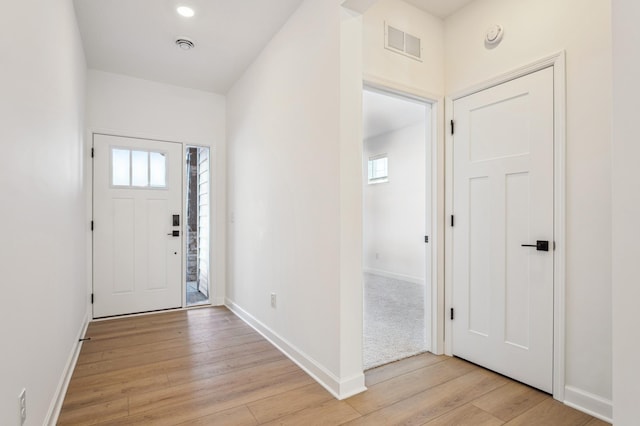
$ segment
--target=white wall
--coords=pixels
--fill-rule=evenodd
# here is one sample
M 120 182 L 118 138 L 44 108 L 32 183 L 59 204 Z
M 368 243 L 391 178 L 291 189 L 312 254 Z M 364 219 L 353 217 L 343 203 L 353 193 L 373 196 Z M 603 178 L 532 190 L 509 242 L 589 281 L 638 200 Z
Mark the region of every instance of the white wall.
M 307 0 L 297 10 L 228 94 L 228 170 L 229 188 L 228 299 L 231 306 L 251 321 L 337 394 L 343 397 L 345 377 L 363 385 L 360 354 L 357 348 L 348 351 L 351 362 L 343 359 L 343 341 L 361 341 L 361 335 L 343 337 L 340 327 L 342 311 L 341 266 L 341 167 L 340 124 L 341 100 L 340 35 L 341 17 L 338 2 Z M 362 320 L 356 303 L 353 318 L 342 318 L 345 325 Z M 277 309 L 270 306 L 271 292 L 277 293 Z M 361 292 L 359 279 L 351 288 Z
M 427 133 L 425 123 L 420 123 L 364 140 L 363 166 L 365 174 L 363 181 L 364 202 L 363 211 L 363 246 L 364 270 L 423 284 L 425 283 L 425 226 L 427 218 L 426 205 L 426 137 Z M 368 159 L 372 156 L 386 153 L 388 157 L 389 182 L 368 185 L 366 176 Z
M 410 89 L 416 89 L 437 97 L 444 95 L 444 70 L 443 66 L 444 48 L 444 24 L 441 20 L 401 0 L 379 0 L 375 5 L 368 9 L 364 15 L 363 24 L 363 36 L 365 41 L 363 51 L 363 69 L 365 78 L 371 77 Z M 422 45 L 423 61 L 417 61 L 384 48 L 385 23 L 420 38 Z
M 566 397 L 570 402 L 585 401 L 606 417 L 610 416 L 611 380 L 611 214 L 609 206 L 611 194 L 611 118 L 607 108 L 611 101 L 611 54 L 610 1 L 565 0 L 560 2 L 553 0 L 477 0 L 445 21 L 445 69 L 447 93 L 450 94 L 565 49 L 567 64 L 567 167 L 566 320 Z M 494 49 L 485 49 L 483 39 L 486 29 L 495 22 L 504 26 L 505 34 L 501 45 Z
M 431 224 L 432 233 L 428 249 L 431 253 L 431 291 L 427 291 L 427 305 L 433 319 L 444 319 L 444 227 L 439 224 L 444 224 L 444 195 L 445 191 L 444 156 L 444 103 L 442 99 L 445 93 L 444 52 L 444 24 L 442 20 L 400 0 L 379 0 L 363 14 L 363 76 L 368 83 L 438 102 L 432 105 L 433 126 L 435 130 L 431 148 L 431 181 L 432 210 L 430 214 L 437 219 Z M 423 58 L 421 62 L 390 51 L 384 48 L 384 21 L 404 31 L 421 38 Z M 444 326 L 441 321 L 434 320 L 427 334 L 431 350 L 438 354 L 443 353 Z
M 0 425 L 19 425 L 18 395 L 23 387 L 27 389 L 27 425 L 42 425 L 53 411 L 57 394 L 87 318 L 88 298 L 85 279 L 85 239 L 89 232 L 84 210 L 83 163 L 83 124 L 85 71 L 86 67 L 71 0 L 24 0 L 19 2 L 3 2 L 3 10 L 0 14 L 0 34 L 5 42 L 0 61 L 0 139 L 3 150 L 0 160 L 0 191 L 3 200 L 0 215 L 3 226 L 0 250 L 0 283 L 3 303 L 0 312 L 0 338 L 2 342 L 0 369 Z
M 88 129 L 110 130 L 122 132 L 135 136 L 162 138 L 167 140 L 216 147 L 225 141 L 225 100 L 224 96 L 209 92 L 186 88 L 95 70 L 89 70 L 87 91 L 87 125 Z
M 363 137 L 362 77 L 363 23 L 362 15 L 342 7 L 340 11 L 340 137 L 340 189 L 340 294 L 339 328 L 340 334 L 340 396 L 346 397 L 364 390 L 364 376 L 362 371 L 363 315 L 362 252 L 362 176 L 361 164 Z
M 225 129 L 226 123 L 225 100 L 224 96 L 208 92 L 163 84 L 116 74 L 93 70 L 89 70 L 87 88 L 87 146 L 91 146 L 91 132 L 105 132 L 117 135 L 158 139 L 212 147 L 212 157 L 214 202 L 211 206 L 212 211 L 213 243 L 211 264 L 213 304 L 224 304 L 226 257 L 226 138 Z M 92 185 L 90 179 L 86 185 Z
M 637 136 L 637 118 L 640 96 L 640 52 L 637 47 L 640 36 L 640 4 L 635 0 L 614 0 L 613 5 L 613 183 L 613 245 L 612 249 L 613 267 L 613 381 L 614 423 L 618 426 L 632 426 L 638 423 L 638 402 L 640 398 L 640 368 L 637 355 L 640 351 L 640 322 L 636 306 L 640 298 L 640 288 L 638 284 L 640 275 L 640 247 L 637 240 L 640 235 L 640 180 L 638 176 L 638 160 L 640 156 L 640 147 Z
M 444 122 L 444 103 L 442 99 L 445 93 L 444 52 L 444 21 L 400 0 L 379 0 L 363 14 L 363 75 L 368 83 L 438 102 L 432 105 L 433 126 L 435 130 L 431 148 L 432 170 L 431 190 L 433 223 L 431 227 L 433 231 L 429 248 L 431 252 L 431 269 L 429 273 L 433 287 L 427 294 L 428 311 L 434 320 L 428 333 L 431 350 L 438 354 L 443 353 L 444 329 L 444 250 Z M 419 37 L 422 41 L 423 62 L 384 49 L 384 25 L 385 21 L 408 33 Z

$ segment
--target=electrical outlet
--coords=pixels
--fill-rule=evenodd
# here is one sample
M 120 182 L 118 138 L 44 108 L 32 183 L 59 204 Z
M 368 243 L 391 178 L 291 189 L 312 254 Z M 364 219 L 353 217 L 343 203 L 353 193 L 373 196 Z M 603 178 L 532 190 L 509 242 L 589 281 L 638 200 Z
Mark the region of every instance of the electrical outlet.
M 20 423 L 22 426 L 25 422 L 27 413 L 26 412 L 26 389 L 23 389 L 19 395 L 19 401 L 20 417 L 21 421 Z
M 272 308 L 276 308 L 277 304 L 276 293 L 271 293 L 271 306 Z

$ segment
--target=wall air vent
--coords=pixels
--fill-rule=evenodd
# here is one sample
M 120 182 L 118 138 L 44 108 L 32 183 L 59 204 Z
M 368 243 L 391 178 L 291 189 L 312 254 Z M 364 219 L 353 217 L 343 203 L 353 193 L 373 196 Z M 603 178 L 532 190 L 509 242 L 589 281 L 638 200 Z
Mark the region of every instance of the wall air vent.
M 422 54 L 421 40 L 417 37 L 385 23 L 385 48 L 392 51 L 422 62 Z

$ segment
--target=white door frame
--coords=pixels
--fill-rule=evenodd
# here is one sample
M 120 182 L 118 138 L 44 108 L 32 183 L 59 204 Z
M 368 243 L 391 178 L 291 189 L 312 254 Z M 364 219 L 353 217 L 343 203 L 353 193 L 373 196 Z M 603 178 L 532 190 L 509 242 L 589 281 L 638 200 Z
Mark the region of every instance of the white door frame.
M 135 139 L 180 143 L 184 154 L 186 147 L 206 147 L 210 149 L 209 154 L 210 168 L 209 172 L 210 186 L 210 224 L 209 233 L 210 245 L 214 245 L 217 234 L 216 222 L 217 196 L 216 177 L 211 168 L 216 164 L 217 158 L 215 147 L 202 144 L 174 140 L 157 135 L 140 134 L 135 132 L 119 131 L 111 129 L 97 128 L 86 129 L 85 148 L 89 154 L 85 172 L 85 190 L 87 195 L 85 207 L 90 223 L 93 219 L 94 175 L 91 153 L 93 148 L 93 137 L 97 134 Z M 210 276 L 209 285 L 209 304 L 186 307 L 186 276 L 184 272 L 181 277 L 182 297 L 182 309 L 194 309 L 217 305 L 215 297 L 219 294 L 215 274 Z M 89 296 L 93 293 L 93 232 L 86 244 L 89 254 L 87 261 L 87 271 L 86 276 Z M 185 192 L 183 187 L 181 214 L 182 220 L 181 231 L 184 236 L 186 213 Z M 88 314 L 93 321 L 99 321 L 111 319 L 110 317 L 102 319 L 95 319 L 93 315 L 93 307 L 89 299 L 87 309 Z M 215 248 L 210 246 L 210 267 L 213 267 L 212 256 L 214 256 Z M 182 255 L 182 270 L 186 272 L 186 255 Z M 186 172 L 183 160 L 182 180 L 183 186 Z M 156 312 L 130 314 L 133 316 L 148 315 Z M 186 243 L 186 237 L 183 241 L 183 250 Z
M 115 196 L 130 196 L 137 203 L 133 211 L 138 212 L 138 201 L 157 198 L 166 200 L 168 205 L 175 207 L 164 213 L 169 216 L 156 231 L 162 236 L 170 227 L 170 214 L 179 213 L 183 218 L 184 212 L 184 162 L 182 158 L 184 150 L 183 144 L 179 142 L 165 141 L 109 135 L 102 133 L 92 133 L 92 183 L 91 188 L 93 197 L 92 204 L 92 223 L 96 219 L 97 231 L 92 233 L 92 295 L 98 290 L 105 290 L 105 287 L 96 288 L 97 283 L 106 284 L 94 274 L 97 265 L 101 265 L 101 272 L 109 273 L 113 271 L 113 263 L 109 264 L 109 272 L 102 270 L 106 266 L 101 259 L 96 257 L 96 247 L 100 247 L 102 254 L 107 255 L 113 248 L 104 247 L 105 240 L 100 240 L 100 244 L 96 245 L 96 237 L 98 233 L 108 239 L 109 225 L 101 224 L 100 219 L 109 223 L 109 217 L 102 210 L 97 218 L 95 208 L 102 202 Z M 179 278 L 179 283 L 169 284 L 159 292 L 150 291 L 143 293 L 153 301 L 149 306 L 147 297 L 139 298 L 141 294 L 138 290 L 123 296 L 122 305 L 112 295 L 99 304 L 102 312 L 96 312 L 97 303 L 92 305 L 92 318 L 97 316 L 104 318 L 146 312 L 175 309 L 183 306 L 183 298 L 180 294 L 183 288 L 184 268 L 183 237 L 178 245 L 173 239 L 167 240 L 161 237 L 164 244 L 168 244 L 163 251 L 163 257 L 180 247 L 180 259 L 167 260 L 167 268 L 173 268 L 169 275 L 165 270 L 165 279 Z M 121 146 L 134 151 L 136 146 L 145 151 L 158 151 L 166 153 L 166 190 L 156 193 L 153 188 L 148 187 L 142 192 L 128 184 L 121 189 L 113 188 L 110 178 L 112 165 L 111 148 Z M 97 163 L 107 176 L 102 173 L 99 180 L 95 173 Z M 133 277 L 133 287 L 144 284 Z M 134 248 L 135 263 L 141 253 Z M 138 238 L 138 224 L 133 231 Z M 137 212 L 134 220 L 136 224 L 139 219 Z M 184 226 L 179 227 L 182 236 Z M 143 234 L 145 238 L 151 238 L 150 235 Z M 117 233 L 117 229 L 113 227 L 112 232 Z M 96 188 L 100 196 L 96 198 Z M 93 159 L 94 148 L 96 155 Z M 122 195 L 124 190 L 127 195 Z
M 565 192 L 566 168 L 565 158 L 566 152 L 566 131 L 565 52 L 563 51 L 446 97 L 446 107 L 445 124 L 452 121 L 453 101 L 472 94 L 527 75 L 552 66 L 554 75 L 554 241 L 555 245 L 553 278 L 554 282 L 553 391 L 554 398 L 563 402 L 565 390 L 565 277 L 566 236 L 565 215 L 566 196 Z M 453 210 L 453 155 L 452 136 L 450 131 L 445 131 L 446 165 L 446 217 L 455 214 Z M 452 230 L 448 220 L 445 225 L 445 307 L 447 312 L 451 309 L 452 293 Z M 452 323 L 447 315 L 444 328 L 445 336 L 444 353 L 452 356 Z
M 443 332 L 444 306 L 444 247 L 442 243 L 444 236 L 442 228 L 439 224 L 443 223 L 444 213 L 444 151 L 441 147 L 439 135 L 443 134 L 442 119 L 444 114 L 443 105 L 443 99 L 414 87 L 405 86 L 366 73 L 362 81 L 364 87 L 385 93 L 415 100 L 431 105 L 431 130 L 429 151 L 431 160 L 430 169 L 426 175 L 430 196 L 428 213 L 431 219 L 428 230 L 430 255 L 426 260 L 426 267 L 432 269 L 427 272 L 425 283 L 425 309 L 425 319 L 430 326 L 425 329 L 425 340 L 429 351 L 435 354 L 442 354 L 444 350 L 444 336 Z

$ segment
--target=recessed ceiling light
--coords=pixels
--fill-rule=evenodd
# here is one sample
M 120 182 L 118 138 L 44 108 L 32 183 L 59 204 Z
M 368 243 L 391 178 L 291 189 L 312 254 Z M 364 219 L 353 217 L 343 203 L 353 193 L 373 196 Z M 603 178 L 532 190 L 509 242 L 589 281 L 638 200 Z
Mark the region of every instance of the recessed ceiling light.
M 181 6 L 176 9 L 179 14 L 184 17 L 193 17 L 195 13 L 193 9 L 189 7 L 185 6 Z

